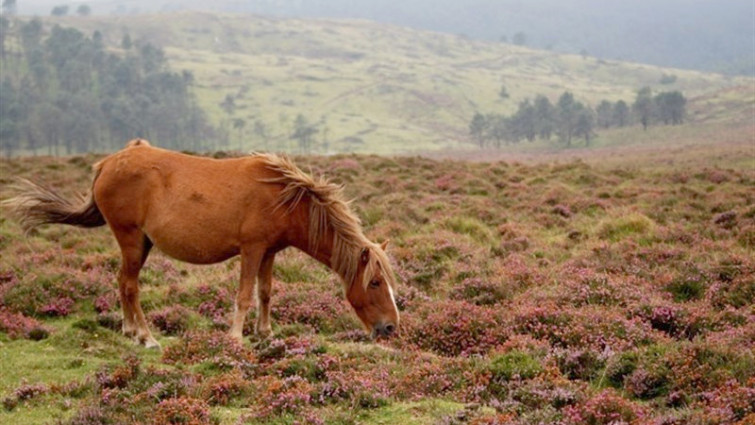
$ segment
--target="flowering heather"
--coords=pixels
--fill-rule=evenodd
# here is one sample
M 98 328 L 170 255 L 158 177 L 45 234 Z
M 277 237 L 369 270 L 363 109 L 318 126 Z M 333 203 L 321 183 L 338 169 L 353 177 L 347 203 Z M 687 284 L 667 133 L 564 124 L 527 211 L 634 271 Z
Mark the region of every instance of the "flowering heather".
M 445 356 L 466 356 L 474 354 L 484 354 L 507 339 L 509 332 L 502 324 L 497 312 L 491 308 L 477 306 L 461 301 L 445 301 L 440 303 L 433 303 L 422 306 L 417 317 L 407 317 L 403 332 L 405 336 L 406 341 L 420 348 L 432 351 Z
M 29 338 L 35 329 L 43 330 L 41 323 L 37 320 L 33 318 L 27 317 L 19 313 L 14 313 L 0 307 L 0 332 L 7 334 L 9 338 L 13 339 L 18 338 Z
M 350 312 L 346 305 L 346 301 L 330 292 L 317 289 L 299 290 L 288 284 L 281 284 L 282 288 L 276 293 L 273 304 L 272 317 L 277 321 L 285 323 L 297 323 L 307 325 L 318 331 L 325 330 L 338 330 L 340 323 Z
M 210 405 L 227 405 L 231 399 L 242 394 L 250 389 L 250 383 L 239 373 L 235 371 L 209 378 L 203 385 L 203 399 L 208 401 Z
M 255 412 L 255 417 L 259 419 L 280 415 L 286 413 L 298 413 L 304 409 L 311 403 L 314 390 L 313 386 L 305 380 L 297 376 L 281 379 L 273 377 L 268 377 L 257 380 L 257 391 L 256 400 L 254 408 Z
M 210 411 L 209 407 L 204 401 L 187 397 L 180 397 L 166 399 L 157 404 L 154 414 L 152 423 L 155 425 L 211 425 Z
M 255 361 L 255 355 L 224 332 L 218 331 L 192 331 L 184 334 L 179 341 L 165 348 L 162 358 L 167 363 L 172 364 L 176 363 L 193 364 L 207 361 L 224 366 L 232 366 Z
M 755 219 L 754 174 L 741 166 L 742 151 L 731 161 L 720 159 L 721 166 L 703 165 L 698 157 L 674 152 L 673 164 L 627 166 L 588 160 L 538 163 L 436 161 L 419 157 L 336 156 L 297 158 L 297 162 L 340 183 L 371 240 L 386 241 L 399 285 L 395 297 L 401 316 L 398 336 L 372 341 L 344 299 L 337 276 L 292 248 L 278 254 L 273 280 L 271 337 L 263 340 L 252 335 L 256 313 L 251 310 L 243 333 L 251 337 L 240 344 L 226 336 L 238 285 L 238 259 L 211 266 L 184 265 L 152 251 L 140 280 L 143 310 L 164 348 L 160 353 L 136 347 L 122 333 L 117 278 L 121 256 L 108 229 L 81 230 L 47 225 L 26 239 L 14 221 L 0 219 L 0 353 L 11 374 L 0 373 L 4 410 L 0 422 L 23 423 L 24 416 L 60 418 L 61 425 L 188 423 L 288 424 L 381 423 L 616 425 L 748 424 L 753 421 L 755 303 Z M 87 167 L 51 158 L 0 160 L 0 172 L 47 181 L 71 191 L 92 184 Z M 47 336 L 53 336 L 40 343 L 22 340 Z M 89 165 L 97 157 L 77 158 Z
M 606 425 L 622 423 L 633 423 L 640 421 L 648 416 L 645 408 L 623 398 L 613 390 L 607 389 L 576 405 L 572 406 L 567 406 L 564 410 L 565 424 L 574 425 Z
M 166 307 L 158 311 L 152 312 L 148 314 L 148 318 L 154 326 L 161 330 L 164 334 L 171 335 L 179 335 L 189 328 L 191 312 L 189 309 L 180 305 L 176 305 Z

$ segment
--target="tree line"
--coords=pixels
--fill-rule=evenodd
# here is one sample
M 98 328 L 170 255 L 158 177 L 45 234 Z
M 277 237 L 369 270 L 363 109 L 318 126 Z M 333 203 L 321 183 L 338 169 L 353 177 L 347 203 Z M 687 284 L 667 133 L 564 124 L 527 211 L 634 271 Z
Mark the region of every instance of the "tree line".
M 527 98 L 520 102 L 516 111 L 510 116 L 496 113 L 486 114 L 476 112 L 469 124 L 469 134 L 481 148 L 488 146 L 496 148 L 525 140 L 532 142 L 538 139 L 548 141 L 554 140 L 569 148 L 575 139 L 583 139 L 588 147 L 598 129 L 617 128 L 639 123 L 646 129 L 650 124 L 661 123 L 668 125 L 677 125 L 683 122 L 686 112 L 686 99 L 680 91 L 662 92 L 654 95 L 649 86 L 638 91 L 634 102 L 631 106 L 623 100 L 612 102 L 604 99 L 594 108 L 576 100 L 571 92 L 564 92 L 554 105 L 545 95 L 538 95 L 533 99 Z M 508 94 L 504 86 L 499 94 L 506 99 Z
M 174 72 L 170 70 L 163 50 L 147 42 L 133 41 L 127 34 L 123 37 L 120 52 L 115 53 L 105 48 L 101 34 L 95 31 L 90 38 L 76 29 L 54 26 L 47 37 L 42 22 L 37 18 L 26 22 L 0 17 L 0 69 L 2 76 L 0 83 L 0 145 L 5 155 L 9 156 L 16 152 L 31 154 L 45 153 L 54 155 L 121 148 L 125 141 L 137 137 L 149 138 L 166 147 L 197 150 L 216 148 L 207 144 L 215 139 L 215 130 L 209 123 L 205 113 L 198 105 L 192 92 L 193 76 L 190 72 Z

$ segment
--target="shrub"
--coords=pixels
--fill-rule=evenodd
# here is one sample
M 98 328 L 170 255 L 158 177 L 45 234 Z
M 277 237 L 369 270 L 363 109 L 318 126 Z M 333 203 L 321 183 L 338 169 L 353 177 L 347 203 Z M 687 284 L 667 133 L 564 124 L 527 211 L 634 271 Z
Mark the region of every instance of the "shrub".
M 165 362 L 171 364 L 175 363 L 194 364 L 208 361 L 221 368 L 230 368 L 255 361 L 254 355 L 226 333 L 219 331 L 195 331 L 185 333 L 179 341 L 165 349 L 162 357 Z
M 203 400 L 187 397 L 165 399 L 156 406 L 152 422 L 156 425 L 207 425 L 211 424 L 209 406 Z
M 645 412 L 643 408 L 629 401 L 624 399 L 613 390 L 607 389 L 579 404 L 572 406 L 567 406 L 564 410 L 564 415 L 565 423 L 571 425 L 605 425 L 623 423 L 633 423 L 637 420 L 646 417 Z
M 61 317 L 68 316 L 71 312 L 74 305 L 73 299 L 66 297 L 60 297 L 54 299 L 48 303 L 42 306 L 38 309 L 38 313 L 46 316 Z
M 347 316 L 349 312 L 345 305 L 345 301 L 330 292 L 319 289 L 312 289 L 302 290 L 298 288 L 285 288 L 277 295 L 271 315 L 278 321 L 285 323 L 296 323 L 308 325 L 318 331 L 325 331 L 344 330 L 346 327 L 342 320 L 348 320 Z
M 257 400 L 255 404 L 255 417 L 259 419 L 264 419 L 288 413 L 296 414 L 306 408 L 312 401 L 313 386 L 305 380 L 299 377 L 292 377 L 281 379 L 270 376 L 257 379 Z
M 48 332 L 42 327 L 40 322 L 33 318 L 27 317 L 20 313 L 14 313 L 3 308 L 0 308 L 0 332 L 6 333 L 10 339 L 21 338 L 28 338 L 37 340 L 43 338 L 34 338 L 35 335 L 39 336 L 40 331 L 45 333 L 44 338 Z
M 249 381 L 245 380 L 243 376 L 237 372 L 232 372 L 219 375 L 211 378 L 204 384 L 203 397 L 210 405 L 227 405 L 233 397 L 240 396 L 249 390 L 251 385 Z
M 445 356 L 466 356 L 474 354 L 484 354 L 494 347 L 504 342 L 508 335 L 508 331 L 501 325 L 501 321 L 494 310 L 460 301 L 443 301 L 425 304 L 420 312 L 420 317 L 404 321 L 402 334 L 407 341 L 422 349 L 430 350 Z
M 643 399 L 651 399 L 668 393 L 668 388 L 670 384 L 667 376 L 668 372 L 664 367 L 656 367 L 649 369 L 642 367 L 634 370 L 631 374 L 626 377 L 624 386 L 627 391 L 635 397 Z
M 636 351 L 631 351 L 629 352 L 624 352 L 608 361 L 605 372 L 605 376 L 608 380 L 609 384 L 616 388 L 623 388 L 625 377 L 631 374 L 637 367 L 639 357 Z
M 148 318 L 154 326 L 161 330 L 165 335 L 177 335 L 182 333 L 189 328 L 192 311 L 180 305 L 175 305 L 166 307 L 158 311 L 148 313 Z
M 557 350 L 555 353 L 556 362 L 561 372 L 570 379 L 590 380 L 596 376 L 598 372 L 603 366 L 604 362 L 596 352 L 588 349 L 567 349 L 565 350 Z

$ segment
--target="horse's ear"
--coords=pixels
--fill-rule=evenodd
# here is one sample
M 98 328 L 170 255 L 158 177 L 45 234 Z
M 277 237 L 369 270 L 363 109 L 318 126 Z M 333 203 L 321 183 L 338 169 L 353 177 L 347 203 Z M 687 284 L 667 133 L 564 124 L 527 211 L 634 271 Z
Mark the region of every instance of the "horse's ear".
M 384 252 L 386 250 L 389 243 L 389 240 L 386 240 L 380 244 L 381 248 Z
M 365 247 L 361 252 L 360 260 L 362 265 L 366 265 L 369 259 L 369 253 L 370 255 L 369 248 Z

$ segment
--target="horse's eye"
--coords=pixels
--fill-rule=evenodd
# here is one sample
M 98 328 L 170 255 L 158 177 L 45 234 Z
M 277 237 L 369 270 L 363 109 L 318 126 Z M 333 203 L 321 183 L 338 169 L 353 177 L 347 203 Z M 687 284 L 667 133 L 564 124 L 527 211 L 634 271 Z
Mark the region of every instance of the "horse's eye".
M 376 279 L 375 280 L 371 280 L 369 283 L 369 287 L 375 289 L 373 288 L 378 288 L 380 285 L 380 281 Z

